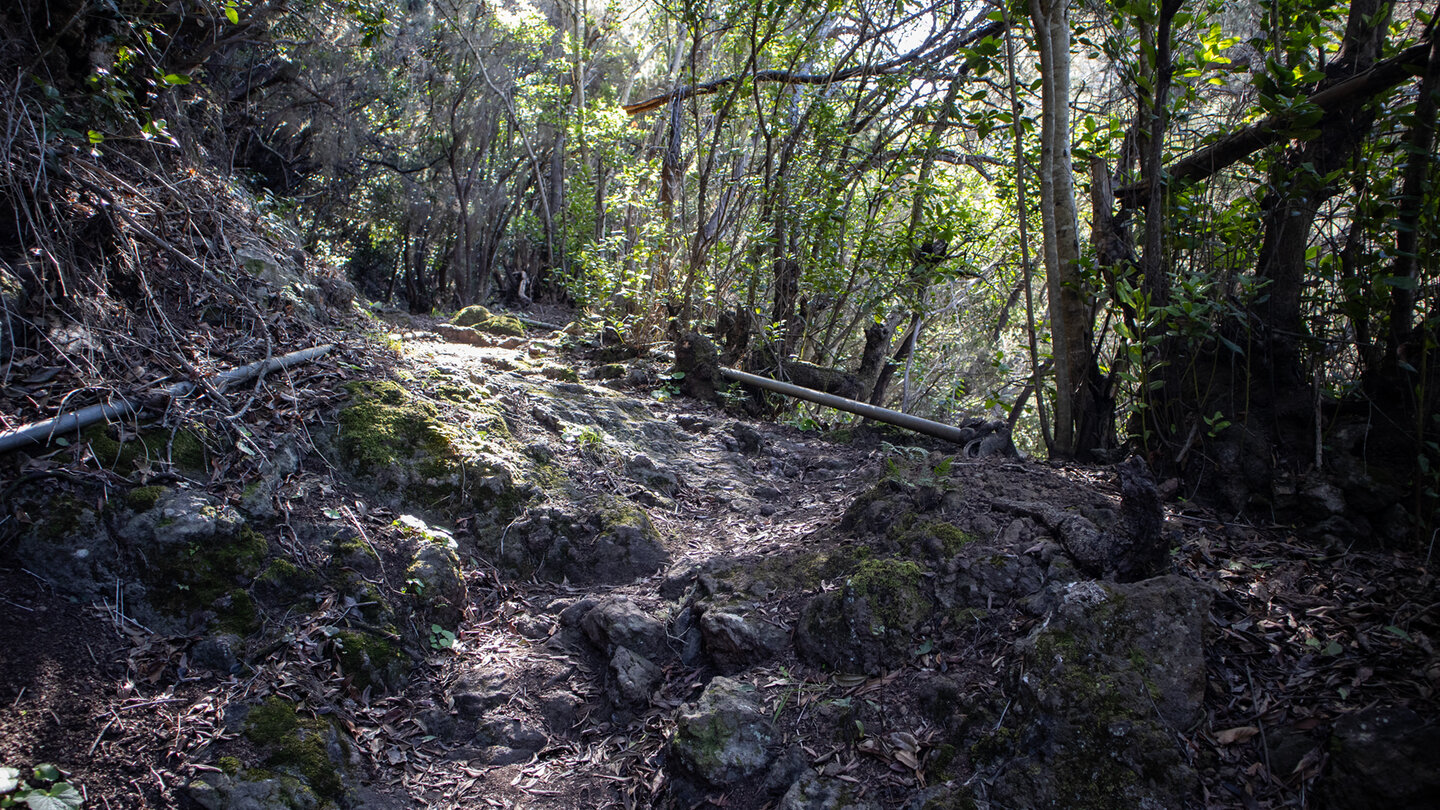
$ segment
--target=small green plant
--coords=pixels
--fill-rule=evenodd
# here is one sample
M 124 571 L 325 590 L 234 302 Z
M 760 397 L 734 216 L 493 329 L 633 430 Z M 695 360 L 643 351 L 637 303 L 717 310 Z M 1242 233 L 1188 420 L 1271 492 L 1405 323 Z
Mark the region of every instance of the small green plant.
M 580 427 L 570 426 L 563 431 L 562 438 L 571 443 L 575 444 L 583 451 L 590 453 L 600 453 L 607 445 L 605 434 L 594 426 L 586 426 Z
M 749 395 L 738 383 L 733 383 L 716 390 L 716 393 L 720 398 L 724 407 L 729 408 L 739 408 L 743 406 Z
M 658 375 L 659 380 L 663 381 L 661 386 L 652 392 L 652 397 L 661 402 L 666 402 L 679 395 L 679 381 L 685 377 L 685 371 L 673 371 Z
M 445 629 L 439 625 L 431 623 L 430 627 L 429 642 L 432 649 L 440 650 L 453 648 L 456 642 L 457 637 L 455 632 Z
M 83 806 L 82 794 L 72 785 L 62 780 L 62 772 L 52 764 L 42 764 L 35 767 L 29 780 L 21 780 L 21 770 L 10 767 L 0 767 L 0 808 L 25 806 L 37 810 L 75 810 Z
M 1233 424 L 1224 417 L 1223 413 L 1217 410 L 1213 416 L 1201 416 L 1208 428 L 1208 437 L 1215 438 L 1223 430 Z
M 806 432 L 817 432 L 822 430 L 826 427 L 811 414 L 803 411 L 796 411 L 784 419 L 784 423 L 801 431 Z

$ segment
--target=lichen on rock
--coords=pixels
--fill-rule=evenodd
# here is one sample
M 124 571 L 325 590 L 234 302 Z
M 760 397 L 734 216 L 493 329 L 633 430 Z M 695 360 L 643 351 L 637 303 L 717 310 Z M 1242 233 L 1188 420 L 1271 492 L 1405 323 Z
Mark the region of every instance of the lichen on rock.
M 996 780 L 993 796 L 1015 806 L 1092 808 L 1133 807 L 1188 807 L 1197 805 L 1199 780 L 1175 737 L 1202 718 L 1205 677 L 1202 630 L 1212 596 L 1202 584 L 1171 575 L 1122 586 L 1085 581 L 1064 587 L 1048 620 L 1021 643 L 1022 663 L 1018 677 L 1019 697 L 1008 719 L 1024 732 L 1013 737 L 1017 749 L 991 752 L 1006 766 Z
M 775 741 L 775 731 L 752 690 L 740 682 L 721 676 L 711 680 L 697 703 L 681 708 L 670 744 L 673 755 L 686 772 L 716 787 L 739 784 L 761 773 L 774 759 L 768 747 Z
M 445 544 L 425 541 L 421 543 L 406 573 L 406 588 L 417 601 L 421 612 L 428 620 L 449 628 L 457 627 L 463 617 L 466 603 L 466 587 L 459 557 L 454 550 Z

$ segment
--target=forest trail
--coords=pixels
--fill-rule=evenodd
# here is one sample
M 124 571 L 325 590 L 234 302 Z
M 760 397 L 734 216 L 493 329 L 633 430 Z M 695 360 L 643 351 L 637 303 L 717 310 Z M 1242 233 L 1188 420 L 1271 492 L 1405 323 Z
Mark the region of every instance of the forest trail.
M 83 466 L 98 451 L 81 446 L 37 460 L 7 487 L 0 649 L 27 651 L 0 659 L 0 762 L 56 763 L 94 807 L 311 808 L 775 808 L 779 810 L 1045 806 L 1312 807 L 1312 795 L 1433 796 L 1437 769 L 1392 767 L 1432 756 L 1440 660 L 1431 641 L 1440 630 L 1434 577 L 1415 555 L 1358 549 L 1326 553 L 1282 529 L 1237 523 L 1134 476 L 1137 468 L 1051 465 L 1007 457 L 971 459 L 940 441 L 864 426 L 812 430 L 752 420 L 674 394 L 669 353 L 618 347 L 599 326 L 505 336 L 420 318 L 345 340 L 340 353 L 273 385 L 245 435 L 262 453 L 233 452 L 210 473 L 156 471 L 137 460 L 137 482 Z
M 443 764 L 406 785 L 455 806 L 596 807 L 649 805 L 661 789 L 662 746 L 676 708 L 696 694 L 697 671 L 677 661 L 667 668 L 651 706 L 639 713 L 613 705 L 604 694 L 616 681 L 579 630 L 577 606 L 619 600 L 639 606 L 671 627 L 688 605 L 665 602 L 689 589 L 699 572 L 798 552 L 813 535 L 838 524 L 848 503 L 874 483 L 883 465 L 878 441 L 862 446 L 835 442 L 785 426 L 741 421 L 647 384 L 665 372 L 662 364 L 634 363 L 635 377 L 603 386 L 593 363 L 565 364 L 585 381 L 549 380 L 532 370 L 538 353 L 533 344 L 478 346 L 430 337 L 405 342 L 405 362 L 413 371 L 451 373 L 496 386 L 518 440 L 544 446 L 578 488 L 570 494 L 583 506 L 601 495 L 619 495 L 644 506 L 661 537 L 668 557 L 664 568 L 631 582 L 583 587 L 532 579 L 506 582 L 498 612 L 492 602 L 500 596 L 482 584 L 453 656 L 447 657 L 440 680 L 464 689 L 504 679 L 512 692 L 499 715 L 517 726 L 496 746 L 464 752 L 477 760 L 458 784 Z M 773 666 L 765 679 L 774 695 L 791 680 Z M 533 757 L 502 742 L 538 742 L 542 734 L 547 740 Z M 666 641 L 674 657 L 684 656 L 686 639 L 670 633 Z M 762 587 L 753 596 L 782 603 L 800 594 L 772 594 Z M 772 611 L 769 617 L 780 628 L 794 617 Z M 531 503 L 533 511 L 574 505 Z

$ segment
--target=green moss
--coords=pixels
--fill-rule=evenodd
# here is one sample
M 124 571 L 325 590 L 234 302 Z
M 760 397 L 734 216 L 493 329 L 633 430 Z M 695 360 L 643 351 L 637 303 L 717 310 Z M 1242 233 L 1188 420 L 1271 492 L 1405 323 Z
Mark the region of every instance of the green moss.
M 162 486 L 147 486 L 131 489 L 126 496 L 126 505 L 136 512 L 144 512 L 153 508 L 163 494 L 167 492 L 167 488 Z
M 336 535 L 329 544 L 330 553 L 335 562 L 342 565 L 346 565 L 358 558 L 368 558 L 378 562 L 379 558 L 376 552 L 357 535 Z
M 260 625 L 254 602 L 249 593 L 242 589 L 234 588 L 213 604 L 219 608 L 217 615 L 217 623 L 220 629 L 242 636 L 247 636 L 257 631 Z
M 988 611 L 984 609 L 964 607 L 960 607 L 952 610 L 948 615 L 952 624 L 962 627 L 970 625 L 983 620 L 989 615 Z
M 245 724 L 245 735 L 253 742 L 266 748 L 269 753 L 263 763 L 269 767 L 290 772 L 303 778 L 318 797 L 337 803 L 344 797 L 345 788 L 338 769 L 328 756 L 326 738 L 334 733 L 344 748 L 345 738 L 329 723 L 320 719 L 301 716 L 295 705 L 278 697 L 272 697 L 250 711 Z
M 188 431 L 180 431 L 175 433 L 170 447 L 172 459 L 176 465 L 182 469 L 191 470 L 203 470 L 205 466 L 206 453 L 204 445 L 196 434 Z M 162 436 L 169 435 L 162 432 Z
M 63 545 L 71 542 L 73 537 L 96 523 L 96 515 L 94 511 L 70 495 L 59 495 L 48 501 L 44 508 L 45 518 L 35 523 L 35 536 L 44 543 L 52 545 Z
M 237 584 L 253 579 L 268 552 L 268 544 L 264 537 L 249 527 L 242 527 L 233 539 L 218 539 L 206 544 L 193 544 L 182 553 L 152 560 L 146 579 L 154 594 L 157 606 L 172 613 L 181 614 L 216 607 L 222 624 L 234 632 L 246 634 L 255 628 L 254 601 L 242 590 L 237 590 Z M 234 595 L 238 592 L 243 597 L 237 600 Z
M 647 533 L 656 533 L 653 524 L 642 508 L 623 497 L 609 497 L 601 500 L 597 507 L 601 522 L 601 532 L 621 527 L 629 527 L 638 528 Z
M 933 608 L 921 591 L 924 569 L 914 562 L 889 559 L 863 561 L 847 581 L 848 590 L 857 599 L 864 598 L 869 606 L 872 619 L 870 634 L 879 636 L 893 630 L 908 632 L 930 616 Z
M 1019 733 L 1008 725 L 996 729 L 973 743 L 970 747 L 969 754 L 972 761 L 979 762 L 987 762 L 995 759 L 1012 755 L 1019 741 Z
M 393 381 L 352 382 L 345 386 L 351 397 L 350 404 L 338 413 L 338 445 L 342 460 L 357 477 L 380 480 L 399 490 L 407 500 L 454 513 L 473 506 L 484 509 L 494 507 L 493 496 L 508 494 L 509 474 L 499 462 L 465 457 L 460 443 L 461 433 L 447 424 L 432 404 L 414 397 Z M 509 438 L 508 428 L 500 411 L 493 406 L 471 405 L 466 407 L 473 420 L 463 433 L 468 447 L 495 438 Z
M 594 371 L 594 376 L 598 379 L 606 380 L 611 379 L 618 379 L 623 377 L 627 374 L 627 369 L 625 365 L 620 363 L 611 363 L 596 367 Z
M 218 759 L 217 764 L 221 771 L 227 775 L 233 777 L 237 775 L 243 768 L 243 763 L 238 758 L 231 756 L 223 756 Z
M 1067 798 L 1067 806 L 1079 810 L 1109 810 L 1116 806 L 1117 800 L 1130 794 L 1139 784 L 1139 775 L 1113 758 L 1107 750 L 1093 750 L 1089 745 L 1057 758 L 1049 766 L 1055 782 L 1057 794 Z M 1103 728 L 1095 731 L 1105 733 Z
M 912 512 L 895 524 L 889 533 L 900 549 L 924 555 L 934 559 L 950 559 L 976 540 L 974 536 L 947 522 L 938 520 L 919 520 Z
M 292 598 L 313 587 L 317 583 L 314 575 L 302 569 L 286 558 L 276 558 L 257 578 L 257 583 L 262 583 L 279 595 Z
M 467 326 L 486 333 L 508 336 L 524 337 L 525 333 L 524 325 L 514 316 L 494 314 L 484 306 L 472 305 L 459 311 L 451 321 L 458 326 Z
M 356 381 L 343 386 L 352 398 L 351 404 L 339 413 L 341 455 L 360 475 L 392 465 L 422 453 L 440 464 L 458 467 L 451 439 L 445 431 L 433 406 L 414 399 L 398 384 L 388 381 Z
M 552 491 L 562 488 L 568 481 L 561 467 L 551 459 L 537 461 L 530 470 L 530 482 L 541 489 Z
M 949 781 L 954 775 L 952 770 L 959 752 L 955 745 L 948 743 L 943 743 L 931 751 L 926 761 L 928 775 L 936 782 Z
M 465 386 L 454 384 L 445 384 L 435 388 L 435 397 L 457 403 L 467 403 L 480 398 L 478 393 L 472 389 Z
M 561 366 L 553 364 L 545 364 L 541 369 L 541 375 L 552 380 L 576 383 L 579 383 L 579 376 L 577 371 L 573 368 Z
M 333 655 L 344 673 L 351 678 L 352 685 L 360 690 L 370 687 L 384 690 L 398 687 L 409 672 L 411 661 L 391 640 L 374 633 L 345 631 L 336 635 L 332 648 Z
M 863 546 L 856 548 L 836 548 L 765 557 L 755 560 L 747 560 L 742 564 L 717 572 L 717 578 L 732 590 L 739 592 L 747 591 L 752 583 L 763 582 L 780 591 L 798 592 L 818 589 L 823 582 L 845 575 L 852 571 L 858 558 L 869 557 L 869 549 Z
M 1042 632 L 1035 637 L 1033 654 L 1037 664 L 1048 669 L 1043 688 L 1054 691 L 1067 707 L 1067 714 L 1082 725 L 1077 729 L 1080 739 L 1098 741 L 1112 739 L 1111 726 L 1118 722 L 1131 727 L 1130 734 L 1146 734 L 1145 717 L 1134 717 L 1130 698 L 1123 692 L 1127 689 L 1113 673 L 1100 671 L 1083 661 L 1084 653 L 1078 641 L 1069 633 L 1053 629 Z M 1114 806 L 1115 797 L 1130 795 L 1142 780 L 1142 775 L 1118 760 L 1106 745 L 1072 745 L 1047 764 L 1060 795 L 1070 797 L 1070 806 L 1084 810 L 1099 810 Z M 1094 607 L 1092 614 L 1107 637 L 1106 644 L 1121 630 L 1109 627 L 1119 606 L 1117 598 Z M 1147 662 L 1142 651 L 1130 650 L 1128 658 L 1142 673 Z M 1153 743 L 1162 748 L 1167 741 L 1157 736 Z M 1143 749 L 1147 743 L 1133 742 Z M 1149 774 L 1157 779 L 1164 774 Z
M 204 471 L 206 463 L 206 450 L 198 435 L 188 430 L 173 431 L 162 429 L 141 431 L 134 439 L 121 440 L 111 436 L 110 426 L 102 423 L 94 425 L 82 432 L 82 437 L 89 442 L 92 453 L 101 465 L 124 475 L 131 474 L 142 459 L 154 463 L 162 463 L 168 458 L 177 468 L 187 471 Z

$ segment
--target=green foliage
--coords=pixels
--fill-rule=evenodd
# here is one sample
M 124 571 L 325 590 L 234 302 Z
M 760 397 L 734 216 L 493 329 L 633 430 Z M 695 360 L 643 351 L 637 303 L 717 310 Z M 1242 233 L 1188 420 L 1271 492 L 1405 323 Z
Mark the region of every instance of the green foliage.
M 456 632 L 445 629 L 437 624 L 431 624 L 429 634 L 429 643 L 432 649 L 440 650 L 454 648 L 456 641 Z
M 76 810 L 84 805 L 82 794 L 72 785 L 62 780 L 62 772 L 53 764 L 42 764 L 34 767 L 28 779 L 21 779 L 21 770 L 11 767 L 0 767 L 0 808 L 27 807 L 31 810 Z

